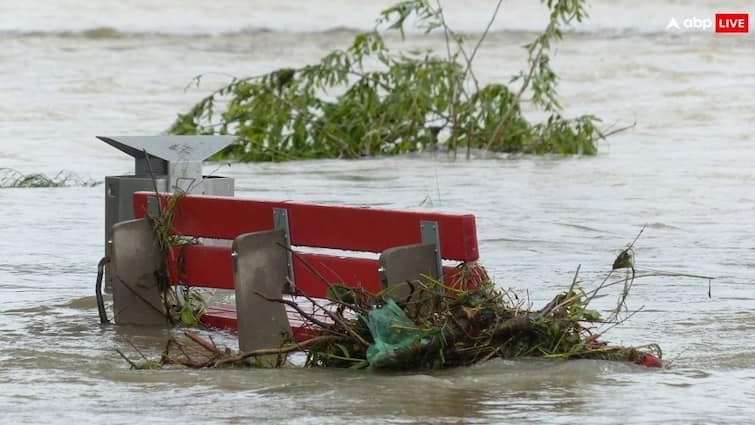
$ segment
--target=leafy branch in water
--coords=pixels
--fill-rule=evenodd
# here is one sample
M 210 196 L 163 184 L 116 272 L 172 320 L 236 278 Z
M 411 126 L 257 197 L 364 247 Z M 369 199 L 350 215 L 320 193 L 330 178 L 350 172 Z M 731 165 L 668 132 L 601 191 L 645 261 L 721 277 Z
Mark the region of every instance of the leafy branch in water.
M 388 155 L 446 148 L 455 155 L 459 148 L 466 147 L 468 157 L 471 148 L 503 152 L 577 154 L 596 154 L 596 141 L 604 136 L 596 125 L 600 120 L 591 114 L 569 119 L 562 118 L 556 90 L 558 77 L 550 64 L 550 48 L 563 37 L 562 28 L 586 18 L 585 0 L 543 0 L 551 12 L 548 25 L 526 48 L 528 55 L 527 68 L 511 80 L 520 86 L 513 91 L 507 84 L 493 83 L 481 87 L 472 67 L 474 58 L 501 7 L 499 2 L 484 33 L 469 53 L 463 36 L 448 26 L 441 7 L 426 0 L 401 1 L 382 12 L 374 30 L 356 35 L 348 49 L 332 51 L 315 64 L 296 69 L 282 68 L 266 74 L 238 79 L 201 100 L 188 113 L 180 114 L 168 131 L 174 134 L 234 134 L 239 141 L 222 152 L 221 156 L 250 161 L 276 161 L 292 159 L 333 157 L 352 158 L 368 155 Z M 442 31 L 446 41 L 446 55 L 440 56 L 431 51 L 408 52 L 389 50 L 383 36 L 396 31 L 403 40 L 409 21 L 425 34 Z M 532 124 L 523 116 L 520 105 L 525 94 L 530 94 L 532 104 L 550 114 L 545 122 Z

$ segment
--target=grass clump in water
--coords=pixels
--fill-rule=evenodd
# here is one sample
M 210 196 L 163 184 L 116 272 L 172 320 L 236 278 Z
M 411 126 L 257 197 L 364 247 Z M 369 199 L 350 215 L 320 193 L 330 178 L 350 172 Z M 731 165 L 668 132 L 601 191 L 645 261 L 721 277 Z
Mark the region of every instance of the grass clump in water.
M 16 170 L 8 168 L 0 168 L 0 188 L 49 188 L 73 186 L 78 186 L 91 187 L 96 186 L 98 182 L 83 179 L 73 172 L 67 171 L 60 171 L 54 176 L 50 177 L 41 173 L 24 174 Z

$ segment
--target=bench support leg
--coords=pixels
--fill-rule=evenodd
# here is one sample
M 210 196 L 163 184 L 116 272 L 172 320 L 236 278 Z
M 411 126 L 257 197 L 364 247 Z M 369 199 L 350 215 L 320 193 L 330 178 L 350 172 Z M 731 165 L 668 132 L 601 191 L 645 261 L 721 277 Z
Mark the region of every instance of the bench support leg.
M 236 297 L 239 348 L 243 353 L 265 348 L 276 348 L 280 346 L 283 338 L 290 338 L 291 332 L 284 304 L 264 300 L 258 293 L 272 299 L 280 299 L 288 273 L 288 260 L 287 251 L 281 246 L 286 246 L 286 239 L 283 230 L 272 230 L 241 235 L 234 240 L 232 249 L 234 261 L 234 282 Z M 276 355 L 261 360 L 268 365 L 276 360 Z
M 410 245 L 391 248 L 383 251 L 378 260 L 383 290 L 388 289 L 387 294 L 396 301 L 407 306 L 406 310 L 409 315 L 423 311 L 422 309 L 432 307 L 426 303 L 434 298 L 432 293 L 422 289 L 418 286 L 427 281 L 427 277 L 439 280 L 438 269 L 439 271 L 436 245 L 429 243 Z M 442 288 L 435 288 L 440 292 Z
M 274 225 L 276 230 L 281 230 L 284 232 L 285 246 L 290 248 L 290 233 L 287 210 L 282 208 L 273 208 L 273 215 Z M 295 282 L 293 259 L 292 252 L 287 250 L 286 254 L 287 258 L 288 276 L 292 282 Z
M 424 220 L 420 222 L 420 227 L 421 239 L 423 244 L 431 244 L 434 246 L 436 261 L 436 274 L 435 278 L 442 283 L 443 281 L 442 258 L 440 250 L 440 240 L 438 224 L 436 221 L 428 221 Z
M 161 265 L 161 253 L 149 220 L 145 218 L 116 223 L 112 228 L 111 274 L 113 299 L 114 319 L 117 324 L 136 325 L 167 325 L 167 320 L 161 298 L 157 278 Z

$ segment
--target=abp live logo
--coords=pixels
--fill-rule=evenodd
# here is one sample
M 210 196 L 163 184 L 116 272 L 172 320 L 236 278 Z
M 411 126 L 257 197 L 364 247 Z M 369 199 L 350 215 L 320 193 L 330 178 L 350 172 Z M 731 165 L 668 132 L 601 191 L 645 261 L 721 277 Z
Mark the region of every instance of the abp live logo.
M 749 13 L 717 13 L 715 16 L 715 33 L 749 33 Z M 679 20 L 672 16 L 665 30 L 679 30 L 683 28 L 686 30 L 696 30 L 707 31 L 714 27 L 714 21 L 708 18 L 701 18 L 695 16 L 686 18 Z
M 746 13 L 717 13 L 715 16 L 715 33 L 745 33 L 749 32 L 749 15 Z

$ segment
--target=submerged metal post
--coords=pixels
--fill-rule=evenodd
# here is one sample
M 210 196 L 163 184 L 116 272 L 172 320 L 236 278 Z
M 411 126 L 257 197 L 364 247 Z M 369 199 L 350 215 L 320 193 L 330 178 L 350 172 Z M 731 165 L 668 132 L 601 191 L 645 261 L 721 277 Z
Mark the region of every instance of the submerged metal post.
M 157 241 L 149 219 L 130 220 L 113 225 L 111 267 L 114 318 L 115 324 L 142 325 L 164 325 L 168 323 L 161 297 L 158 278 L 162 268 L 162 254 Z
M 425 286 L 431 283 L 427 279 L 439 280 L 435 248 L 433 244 L 417 244 L 390 248 L 382 252 L 378 260 L 382 287 L 388 297 L 412 307 L 411 311 L 420 311 L 429 307 L 425 304 L 433 298 L 433 294 L 427 290 Z M 433 290 L 440 293 L 442 288 L 438 287 Z
M 439 227 L 438 222 L 423 220 L 420 223 L 420 230 L 422 243 L 433 245 L 435 254 L 435 268 L 436 266 L 435 276 L 441 283 L 443 282 L 442 259 L 440 244 Z
M 402 302 L 418 311 L 430 307 L 425 304 L 433 298 L 433 294 L 421 286 L 430 284 L 428 278 L 443 283 L 443 273 L 437 221 L 420 221 L 420 230 L 422 243 L 389 248 L 381 253 L 378 260 L 381 285 L 389 297 L 397 301 Z M 442 287 L 432 287 L 435 292 L 441 292 Z
M 289 272 L 287 252 L 280 246 L 285 246 L 286 238 L 284 230 L 273 230 L 240 235 L 233 241 L 232 252 L 234 267 L 234 283 L 235 289 L 239 348 L 243 353 L 265 348 L 278 348 L 282 341 L 291 337 L 291 330 L 284 304 L 269 301 L 261 296 L 271 299 L 280 299 Z M 277 356 L 268 356 L 260 359 L 269 366 L 277 360 Z

